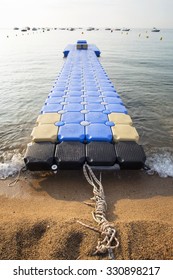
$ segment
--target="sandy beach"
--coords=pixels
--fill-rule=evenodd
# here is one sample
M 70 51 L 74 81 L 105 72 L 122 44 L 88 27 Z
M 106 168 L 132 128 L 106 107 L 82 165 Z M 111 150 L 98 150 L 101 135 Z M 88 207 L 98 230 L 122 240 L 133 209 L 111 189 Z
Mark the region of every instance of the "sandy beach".
M 31 173 L 27 171 L 21 175 L 20 179 L 15 185 L 7 186 L 14 178 L 0 181 L 0 259 L 32 259 L 87 260 L 108 259 L 108 255 L 93 256 L 99 235 L 98 233 L 84 227 L 76 222 L 78 220 L 90 225 L 97 227 L 96 223 L 91 216 L 92 208 L 83 202 L 89 202 L 93 195 L 92 188 L 86 181 L 82 171 L 62 171 L 55 175 L 46 173 Z M 121 171 L 114 173 L 103 173 L 103 183 L 106 199 L 108 206 L 107 219 L 114 224 L 117 230 L 117 234 L 120 244 L 119 248 L 114 251 L 115 259 L 121 260 L 136 259 L 159 259 L 168 260 L 173 259 L 173 188 L 173 182 L 172 178 L 163 179 L 157 175 L 149 176 L 143 171 Z

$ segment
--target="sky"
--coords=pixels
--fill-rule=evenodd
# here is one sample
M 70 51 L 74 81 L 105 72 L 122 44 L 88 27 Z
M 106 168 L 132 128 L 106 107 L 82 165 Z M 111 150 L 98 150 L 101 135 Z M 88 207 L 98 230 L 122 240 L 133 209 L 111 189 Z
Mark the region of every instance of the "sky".
M 140 28 L 142 27 L 151 28 L 155 26 L 159 28 L 173 28 L 173 0 L 0 0 L 0 28 L 13 27 L 23 27 L 27 26 L 34 27 L 91 27 L 89 26 L 98 27 L 105 27 L 120 28 L 124 27 L 135 28 Z

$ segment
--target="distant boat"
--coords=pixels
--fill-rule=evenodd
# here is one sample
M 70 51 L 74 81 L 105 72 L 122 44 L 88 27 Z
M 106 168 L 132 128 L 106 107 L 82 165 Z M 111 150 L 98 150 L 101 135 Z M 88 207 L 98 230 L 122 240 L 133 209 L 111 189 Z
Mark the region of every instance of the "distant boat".
M 127 32 L 131 30 L 128 28 L 123 28 L 122 31 L 123 31 Z
M 160 32 L 160 30 L 154 27 L 153 28 L 151 31 L 152 32 Z
M 121 31 L 121 29 L 120 28 L 116 28 L 113 30 L 117 31 Z
M 32 30 L 33 31 L 37 31 L 37 28 L 33 27 Z
M 19 28 L 18 27 L 14 27 L 14 30 L 19 30 Z
M 25 32 L 29 31 L 25 28 L 20 30 L 22 31 L 20 32 Z
M 90 27 L 85 30 L 90 31 L 92 31 L 96 29 L 94 27 Z
M 109 31 L 110 30 L 112 29 L 110 28 L 105 28 L 105 30 Z

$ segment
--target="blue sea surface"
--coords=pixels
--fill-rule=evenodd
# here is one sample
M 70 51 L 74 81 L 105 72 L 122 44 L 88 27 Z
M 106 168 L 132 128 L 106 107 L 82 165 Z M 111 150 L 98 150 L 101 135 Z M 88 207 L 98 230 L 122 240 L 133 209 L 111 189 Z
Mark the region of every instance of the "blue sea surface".
M 22 165 L 21 161 L 28 142 L 30 142 L 30 134 L 43 104 L 53 85 L 56 78 L 64 63 L 63 51 L 67 44 L 74 43 L 80 39 L 85 39 L 90 43 L 95 44 L 101 51 L 100 61 L 121 97 L 126 106 L 136 128 L 140 136 L 140 144 L 142 144 L 147 155 L 148 164 L 162 176 L 173 176 L 173 64 L 173 57 L 172 53 L 173 45 L 173 30 L 168 30 L 164 29 L 157 33 L 153 33 L 149 30 L 145 29 L 133 29 L 129 32 L 116 31 L 112 32 L 101 29 L 97 31 L 89 31 L 78 29 L 74 31 L 53 29 L 44 33 L 42 30 L 30 31 L 23 33 L 19 30 L 0 30 L 0 134 L 0 178 L 6 177 L 15 173 L 18 166 Z

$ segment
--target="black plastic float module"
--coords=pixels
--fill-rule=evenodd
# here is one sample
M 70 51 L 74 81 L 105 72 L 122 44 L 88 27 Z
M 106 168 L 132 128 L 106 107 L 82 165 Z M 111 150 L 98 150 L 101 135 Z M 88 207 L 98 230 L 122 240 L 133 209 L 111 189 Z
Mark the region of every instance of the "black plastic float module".
M 25 164 L 28 170 L 33 171 L 51 170 L 53 165 L 55 164 L 54 159 L 55 148 L 55 144 L 47 142 L 43 143 L 29 143 L 27 146 L 27 147 L 24 159 Z
M 78 169 L 82 168 L 82 167 L 85 162 L 85 144 L 78 142 L 61 142 L 61 143 L 56 145 L 55 155 L 55 159 L 58 169 Z
M 92 142 L 86 145 L 86 161 L 89 165 L 94 166 L 113 166 L 116 162 L 116 156 L 114 146 L 113 144 L 106 142 Z
M 140 169 L 144 167 L 146 159 L 146 157 L 143 149 L 142 146 L 141 146 L 134 142 L 120 142 L 115 144 L 115 150 L 117 158 L 117 162 L 120 166 L 121 169 Z
M 27 169 L 32 171 L 66 169 L 80 169 L 85 162 L 94 168 L 112 170 L 119 168 L 124 169 L 139 169 L 144 166 L 146 158 L 142 146 L 138 145 L 139 136 L 136 130 L 124 104 L 111 81 L 99 61 L 100 51 L 96 46 L 88 44 L 85 40 L 79 40 L 76 44 L 68 45 L 64 52 L 64 57 L 67 57 L 54 85 L 45 102 L 36 121 L 36 125 L 33 129 L 31 135 L 31 143 L 28 144 L 24 159 Z

